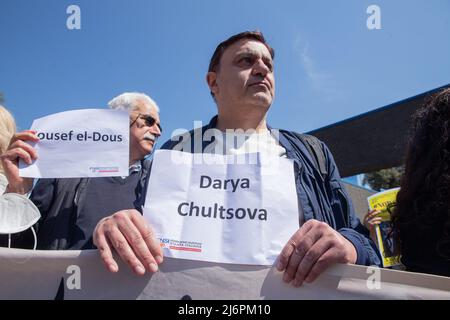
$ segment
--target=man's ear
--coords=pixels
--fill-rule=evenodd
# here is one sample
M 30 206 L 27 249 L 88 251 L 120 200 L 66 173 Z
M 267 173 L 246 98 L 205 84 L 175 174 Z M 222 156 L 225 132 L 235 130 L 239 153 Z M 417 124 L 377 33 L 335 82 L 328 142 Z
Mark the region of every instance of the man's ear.
M 217 78 L 217 73 L 215 72 L 208 72 L 206 76 L 206 80 L 210 89 L 210 91 L 214 94 L 216 94 L 218 91 Z

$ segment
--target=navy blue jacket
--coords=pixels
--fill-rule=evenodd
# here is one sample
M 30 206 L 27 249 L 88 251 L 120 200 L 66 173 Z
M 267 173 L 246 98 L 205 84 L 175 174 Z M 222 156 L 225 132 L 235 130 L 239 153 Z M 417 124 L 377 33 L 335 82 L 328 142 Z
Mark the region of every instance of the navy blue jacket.
M 325 222 L 347 239 L 355 246 L 357 253 L 357 259 L 356 264 L 363 265 L 374 265 L 381 266 L 381 261 L 377 248 L 370 238 L 368 230 L 363 226 L 356 215 L 350 198 L 341 182 L 339 173 L 331 152 L 325 144 L 321 142 L 326 160 L 328 174 L 323 177 L 316 166 L 311 154 L 303 143 L 294 133 L 284 130 L 279 130 L 279 144 L 286 149 L 287 158 L 294 160 L 296 186 L 299 206 L 301 206 L 305 220 L 314 219 Z M 201 153 L 211 141 L 202 141 L 200 146 L 194 144 L 194 132 L 203 134 L 206 130 L 216 128 L 217 116 L 200 130 L 191 130 L 189 134 L 192 144 L 191 152 Z M 187 137 L 178 136 L 166 142 L 161 149 L 174 149 L 181 139 L 185 139 Z

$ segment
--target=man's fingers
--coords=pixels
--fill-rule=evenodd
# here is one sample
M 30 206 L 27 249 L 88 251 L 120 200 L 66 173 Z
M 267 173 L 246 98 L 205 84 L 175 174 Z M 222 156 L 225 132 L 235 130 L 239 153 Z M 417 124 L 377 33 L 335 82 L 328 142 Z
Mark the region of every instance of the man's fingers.
M 312 228 L 312 224 L 307 221 L 306 223 L 301 226 L 299 230 L 297 230 L 284 247 L 281 252 L 278 258 L 277 269 L 280 271 L 284 271 L 287 266 L 289 262 L 291 256 L 301 240 L 308 231 Z
M 296 249 L 292 251 L 283 279 L 284 281 L 289 282 L 294 277 L 293 286 L 300 286 L 307 279 L 312 281 L 314 279 L 333 262 L 340 263 L 354 263 L 357 259 L 357 253 L 353 244 L 335 230 L 325 223 L 314 220 L 309 220 L 305 225 L 310 222 L 311 228 L 301 237 L 297 237 L 301 234 L 300 229 L 290 240 L 298 244 Z
M 309 272 L 304 281 L 308 283 L 310 283 L 316 280 L 318 276 L 324 272 L 336 259 L 336 257 L 335 259 L 336 253 L 333 249 L 329 249 L 319 258 Z
M 315 242 L 304 255 L 296 271 L 293 285 L 298 287 L 302 285 L 303 282 L 308 275 L 310 271 L 319 259 L 331 246 L 331 242 L 326 240 L 326 238 L 322 238 Z
M 283 280 L 288 283 L 295 278 L 298 267 L 301 262 L 304 258 L 307 253 L 310 249 L 320 238 L 322 234 L 322 223 L 315 221 L 310 229 L 308 226 L 304 229 L 308 231 L 298 240 L 296 248 L 292 254 L 283 276 Z
M 150 250 L 151 254 L 159 265 L 163 262 L 163 254 L 160 243 L 155 237 L 153 231 L 145 219 L 141 214 L 137 213 L 138 214 L 131 215 L 131 220 L 135 226 L 136 226 L 140 233 L 147 246 Z
M 122 260 L 130 266 L 136 274 L 141 275 L 145 274 L 146 269 L 150 272 L 156 272 L 158 269 L 158 263 L 162 263 L 162 250 L 154 237 L 153 232 L 145 219 L 135 210 L 123 210 L 101 220 L 97 225 L 94 231 L 94 243 L 99 249 L 102 258 L 109 269 L 114 269 L 117 265 L 112 257 L 112 251 L 116 251 Z
M 283 281 L 287 282 L 288 283 L 293 279 L 295 275 L 295 271 L 302 258 L 303 258 L 301 253 L 292 245 L 293 249 L 294 248 L 290 256 L 285 270 L 283 276 Z
M 145 269 L 141 263 L 137 258 L 133 251 L 129 245 L 126 239 L 119 230 L 119 229 L 115 227 L 111 227 L 111 228 L 105 231 L 105 236 L 113 246 L 117 253 L 119 254 L 123 261 L 125 261 L 137 275 L 145 275 Z
M 102 260 L 108 270 L 113 273 L 118 272 L 119 269 L 117 264 L 113 257 L 110 247 L 110 246 L 103 233 L 99 232 L 100 233 L 95 233 L 94 239 L 94 243 L 95 245 L 98 249 Z
M 148 271 L 153 272 L 157 272 L 158 269 L 157 264 L 147 245 L 142 235 L 138 229 L 132 221 L 124 217 L 122 223 L 118 224 L 118 227 L 130 245 L 132 250 L 137 256 L 142 264 L 146 267 Z
M 283 271 L 285 269 L 289 262 L 290 258 L 292 254 L 296 248 L 296 243 L 291 240 L 289 240 L 287 244 L 284 247 L 278 257 L 277 268 L 279 271 Z
M 311 246 L 312 246 L 316 240 L 316 236 L 307 234 L 300 242 L 297 247 L 292 254 L 283 276 L 283 280 L 288 283 L 293 279 L 294 279 L 299 265 L 307 252 Z

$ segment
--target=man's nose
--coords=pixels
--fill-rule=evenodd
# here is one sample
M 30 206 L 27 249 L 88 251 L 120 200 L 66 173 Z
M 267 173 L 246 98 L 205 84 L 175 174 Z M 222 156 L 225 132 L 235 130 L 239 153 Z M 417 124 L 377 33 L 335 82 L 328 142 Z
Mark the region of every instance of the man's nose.
M 269 71 L 269 67 L 266 65 L 262 59 L 258 59 L 255 63 L 253 69 L 253 74 L 256 75 L 260 75 L 264 77 L 266 76 Z
M 162 131 L 159 126 L 158 124 L 157 126 L 156 122 L 151 128 L 152 133 L 157 136 L 159 137 L 160 135 L 161 137 Z

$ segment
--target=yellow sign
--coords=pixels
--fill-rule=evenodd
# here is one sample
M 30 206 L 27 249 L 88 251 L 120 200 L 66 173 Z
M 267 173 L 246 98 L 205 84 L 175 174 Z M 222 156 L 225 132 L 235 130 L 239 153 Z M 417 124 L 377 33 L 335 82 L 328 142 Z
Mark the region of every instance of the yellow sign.
M 384 267 L 389 267 L 401 264 L 400 263 L 400 256 L 395 245 L 395 240 L 392 232 L 391 215 L 391 211 L 394 207 L 397 195 L 400 188 L 394 188 L 380 192 L 368 197 L 369 208 L 377 210 L 381 212 L 378 217 L 382 218 L 381 223 L 375 226 L 378 247 L 382 256 L 383 264 Z

